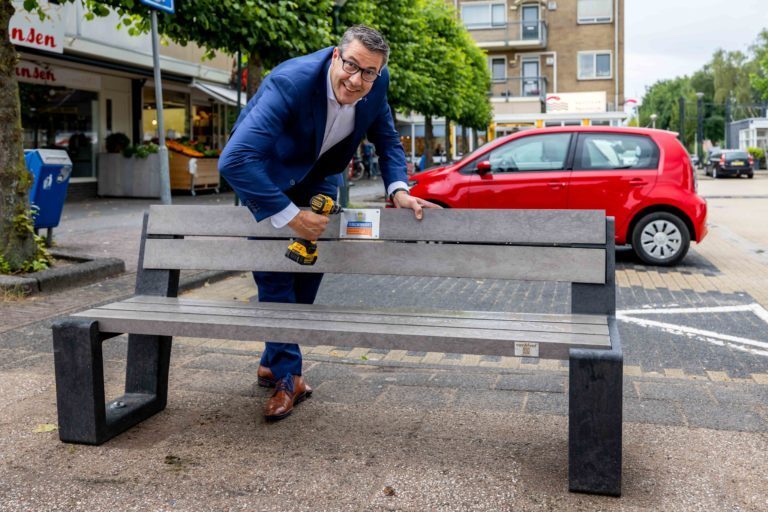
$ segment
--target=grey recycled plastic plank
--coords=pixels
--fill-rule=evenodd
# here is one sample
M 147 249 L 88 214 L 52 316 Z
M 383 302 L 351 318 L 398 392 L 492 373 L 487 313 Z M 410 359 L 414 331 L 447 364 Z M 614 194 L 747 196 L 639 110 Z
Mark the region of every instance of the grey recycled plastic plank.
M 380 240 L 419 240 L 561 245 L 578 244 L 605 245 L 605 212 L 598 210 L 508 210 L 476 209 L 425 209 L 423 221 L 416 220 L 411 210 L 381 208 Z M 148 235 L 170 235 L 193 236 L 290 238 L 295 236 L 290 228 L 274 229 L 269 221 L 257 222 L 246 207 L 222 206 L 152 205 L 150 209 Z M 332 216 L 323 239 L 339 238 L 339 215 Z
M 611 349 L 609 336 L 563 333 L 456 328 L 444 328 L 381 324 L 361 324 L 351 320 L 346 322 L 272 319 L 235 316 L 150 312 L 139 312 L 97 309 L 91 309 L 73 316 L 98 320 L 100 330 L 113 332 L 243 340 L 263 340 L 272 339 L 309 345 L 339 345 L 371 348 L 415 350 L 488 355 L 515 356 L 515 342 L 538 343 L 539 358 L 567 359 L 570 348 Z
M 281 240 L 210 239 L 147 239 L 145 248 L 144 269 L 189 269 L 255 271 L 302 272 L 384 275 L 538 280 L 601 284 L 605 282 L 605 249 L 593 248 L 545 247 L 461 244 L 451 246 L 449 251 L 445 251 L 442 244 L 427 244 L 372 241 L 320 241 L 318 261 L 314 266 L 301 266 L 285 257 L 287 243 Z
M 418 308 L 388 308 L 375 311 L 382 316 L 390 315 L 409 316 L 455 317 L 461 317 L 470 316 L 475 319 L 483 319 L 512 321 L 585 324 L 608 326 L 606 315 L 595 314 L 548 314 L 493 311 L 474 311 L 438 310 Z M 135 302 L 147 304 L 184 304 L 216 307 L 214 306 L 223 305 L 228 308 L 260 309 L 281 310 L 296 312 L 309 311 L 324 311 L 333 312 L 343 310 L 339 307 L 321 304 L 297 304 L 262 302 L 250 302 L 168 297 L 158 296 L 138 295 L 127 299 L 121 302 Z
M 407 325 L 413 326 L 432 327 L 470 328 L 494 330 L 511 330 L 600 335 L 608 335 L 607 325 L 557 323 L 551 322 L 511 321 L 476 319 L 468 315 L 457 317 L 407 316 L 390 314 L 384 315 L 375 310 L 338 309 L 334 311 L 305 311 L 299 312 L 273 309 L 243 308 L 230 308 L 220 304 L 194 305 L 181 303 L 173 304 L 145 304 L 133 302 L 117 302 L 95 308 L 99 310 L 109 310 L 132 311 L 140 315 L 141 312 L 183 313 L 188 314 L 254 317 L 286 320 L 291 321 L 295 319 L 315 321 L 347 321 L 351 319 L 358 323 L 370 324 Z

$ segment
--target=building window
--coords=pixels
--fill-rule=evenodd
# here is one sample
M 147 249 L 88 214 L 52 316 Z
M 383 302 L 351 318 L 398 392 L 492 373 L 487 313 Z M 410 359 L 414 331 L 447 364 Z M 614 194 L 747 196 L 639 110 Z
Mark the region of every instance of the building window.
M 590 52 L 578 52 L 578 79 L 582 80 L 597 79 L 608 79 L 612 78 L 612 74 L 611 51 L 592 51 Z
M 495 82 L 502 82 L 506 81 L 507 77 L 506 72 L 506 57 L 492 57 L 490 60 L 490 64 L 492 76 L 492 80 Z
M 95 156 L 98 146 L 97 114 L 98 93 L 90 91 L 41 84 L 19 83 L 19 90 L 24 149 L 58 149 L 66 151 L 72 163 L 72 178 L 96 178 Z
M 462 20 L 468 29 L 476 29 L 496 27 L 505 25 L 506 21 L 506 3 L 472 3 L 470 4 L 462 4 L 461 9 Z
M 577 18 L 579 24 L 612 23 L 613 7 L 613 0 L 578 0 Z

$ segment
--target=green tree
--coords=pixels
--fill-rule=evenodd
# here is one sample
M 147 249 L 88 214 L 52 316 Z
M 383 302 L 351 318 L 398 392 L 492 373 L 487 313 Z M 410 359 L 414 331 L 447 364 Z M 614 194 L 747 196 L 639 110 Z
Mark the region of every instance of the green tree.
M 391 81 L 388 97 L 393 112 L 417 112 L 425 115 L 426 149 L 431 149 L 432 117 L 445 117 L 470 127 L 485 128 L 490 121 L 491 111 L 487 93 L 490 87 L 490 78 L 485 55 L 476 45 L 459 20 L 455 10 L 441 0 L 384 0 L 377 2 L 365 0 L 350 0 L 344 7 L 341 17 L 342 26 L 364 23 L 380 30 L 389 43 L 391 50 L 389 65 Z
M 29 212 L 28 192 L 31 185 L 31 178 L 24 164 L 19 96 L 15 73 L 18 58 L 14 47 L 9 38 L 9 22 L 15 11 L 10 0 L 3 0 L 0 4 L 0 272 L 12 272 L 24 269 L 35 258 L 38 248 L 34 238 Z
M 750 82 L 760 100 L 768 100 L 768 29 L 761 32 L 756 43 L 752 48 L 755 58 L 756 65 L 754 70 L 750 76 Z

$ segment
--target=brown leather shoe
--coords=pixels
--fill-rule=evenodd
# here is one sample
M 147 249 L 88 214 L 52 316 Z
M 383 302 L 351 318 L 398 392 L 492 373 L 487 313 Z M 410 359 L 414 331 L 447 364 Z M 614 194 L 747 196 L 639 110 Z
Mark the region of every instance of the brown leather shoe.
M 257 372 L 258 386 L 271 388 L 275 387 L 276 380 L 270 368 L 260 365 L 259 366 Z
M 302 376 L 293 376 L 289 374 L 283 378 L 276 382 L 274 395 L 266 402 L 264 414 L 267 421 L 275 421 L 280 420 L 288 416 L 292 413 L 294 406 L 311 396 L 312 390 L 305 382 Z

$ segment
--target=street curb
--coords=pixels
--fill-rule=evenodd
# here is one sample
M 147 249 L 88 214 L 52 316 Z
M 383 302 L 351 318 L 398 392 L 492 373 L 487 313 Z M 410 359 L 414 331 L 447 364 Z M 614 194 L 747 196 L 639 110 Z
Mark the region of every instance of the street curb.
M 97 258 L 51 249 L 50 254 L 56 258 L 73 262 L 73 264 L 63 267 L 44 270 L 36 273 L 19 276 L 0 276 L 0 290 L 27 295 L 43 292 L 48 292 L 61 290 L 93 283 L 125 272 L 125 261 L 115 258 Z

